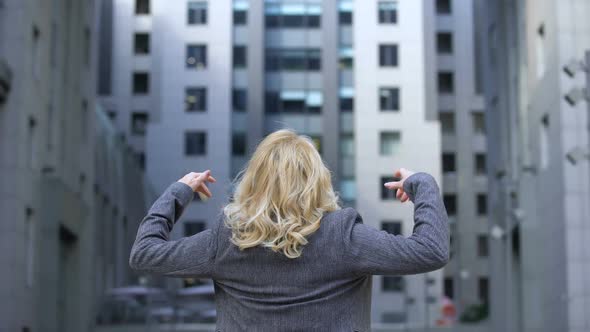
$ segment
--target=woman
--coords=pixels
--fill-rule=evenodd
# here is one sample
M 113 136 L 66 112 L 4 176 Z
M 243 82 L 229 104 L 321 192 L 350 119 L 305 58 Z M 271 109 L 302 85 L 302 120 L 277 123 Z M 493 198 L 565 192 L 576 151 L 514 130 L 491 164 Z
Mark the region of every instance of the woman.
M 215 287 L 218 331 L 370 331 L 371 286 L 372 275 L 401 275 L 423 273 L 441 268 L 447 263 L 449 255 L 449 240 L 447 216 L 436 182 L 430 175 L 401 169 L 394 173 L 401 180 L 384 184 L 388 189 L 397 190 L 398 200 L 414 202 L 415 227 L 410 237 L 395 236 L 363 224 L 361 217 L 353 208 L 340 209 L 331 184 L 331 175 L 309 139 L 286 130 L 280 130 L 268 136 L 260 143 L 237 185 L 233 199 L 224 209 L 223 216 L 213 228 L 176 241 L 169 241 L 169 233 L 196 191 L 211 197 L 207 184 L 216 182 L 210 171 L 188 174 L 170 186 L 154 204 L 141 224 L 130 257 L 130 266 L 135 270 L 179 277 L 213 278 Z

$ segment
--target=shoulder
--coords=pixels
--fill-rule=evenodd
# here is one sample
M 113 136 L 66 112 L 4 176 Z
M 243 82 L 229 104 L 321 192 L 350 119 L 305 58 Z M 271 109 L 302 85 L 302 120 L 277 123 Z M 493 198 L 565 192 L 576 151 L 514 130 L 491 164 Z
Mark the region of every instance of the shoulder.
M 350 229 L 356 223 L 363 223 L 362 218 L 356 209 L 349 207 L 333 211 L 326 214 L 322 223 L 334 226 L 340 228 L 344 230 Z

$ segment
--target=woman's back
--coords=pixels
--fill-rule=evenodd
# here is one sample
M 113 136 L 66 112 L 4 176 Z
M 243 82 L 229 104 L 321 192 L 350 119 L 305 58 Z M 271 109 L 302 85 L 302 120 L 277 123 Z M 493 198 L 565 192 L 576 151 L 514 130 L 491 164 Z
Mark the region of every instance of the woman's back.
M 395 236 L 363 224 L 357 212 L 350 208 L 325 213 L 317 230 L 307 237 L 308 243 L 303 247 L 301 255 L 294 259 L 261 246 L 240 250 L 230 239 L 233 231 L 220 221 L 214 228 L 177 241 L 168 241 L 169 232 L 193 197 L 193 189 L 182 183 L 174 182 L 152 207 L 140 227 L 130 258 L 130 264 L 134 269 L 172 276 L 203 278 L 212 278 L 215 283 L 217 314 L 217 330 L 222 331 L 369 331 L 370 325 L 371 275 L 398 275 L 428 272 L 442 267 L 448 260 L 448 226 L 446 214 L 436 182 L 429 174 L 417 173 L 407 178 L 402 187 L 415 205 L 414 218 L 416 223 L 411 237 Z

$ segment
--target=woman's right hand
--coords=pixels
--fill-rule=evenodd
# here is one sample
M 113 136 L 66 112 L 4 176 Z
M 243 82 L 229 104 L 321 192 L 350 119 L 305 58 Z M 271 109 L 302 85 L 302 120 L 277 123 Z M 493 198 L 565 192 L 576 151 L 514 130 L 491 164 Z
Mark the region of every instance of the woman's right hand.
M 394 172 L 394 176 L 400 179 L 399 181 L 389 182 L 385 183 L 384 186 L 392 190 L 397 190 L 396 197 L 403 203 L 409 200 L 409 196 L 405 192 L 403 187 L 405 180 L 415 173 L 415 172 L 409 170 L 404 168 L 400 168 Z
M 206 184 L 208 182 L 213 183 L 217 181 L 211 174 L 211 170 L 207 170 L 204 172 L 192 172 L 186 175 L 182 178 L 177 181 L 190 186 L 193 192 L 199 192 L 210 198 L 212 195 Z

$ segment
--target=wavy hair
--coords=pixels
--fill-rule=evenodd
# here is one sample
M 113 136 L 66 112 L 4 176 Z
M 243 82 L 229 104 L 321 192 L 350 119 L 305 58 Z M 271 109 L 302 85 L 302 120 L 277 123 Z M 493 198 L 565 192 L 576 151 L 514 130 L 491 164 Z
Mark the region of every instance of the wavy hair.
M 231 241 L 242 250 L 262 245 L 276 252 L 281 251 L 287 258 L 296 258 L 301 255 L 303 246 L 308 243 L 307 236 L 318 230 L 324 213 L 340 209 L 337 198 L 331 183 L 331 175 L 309 137 L 301 136 L 290 130 L 279 130 L 269 135 L 260 143 L 246 167 L 238 177 L 236 188 L 233 199 L 224 209 L 225 223 L 232 231 Z

